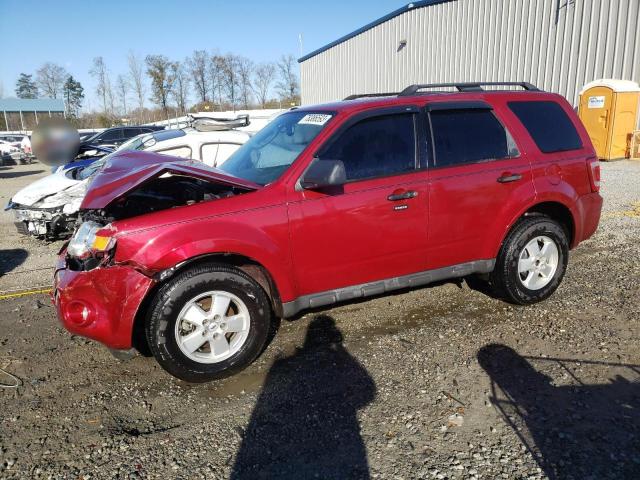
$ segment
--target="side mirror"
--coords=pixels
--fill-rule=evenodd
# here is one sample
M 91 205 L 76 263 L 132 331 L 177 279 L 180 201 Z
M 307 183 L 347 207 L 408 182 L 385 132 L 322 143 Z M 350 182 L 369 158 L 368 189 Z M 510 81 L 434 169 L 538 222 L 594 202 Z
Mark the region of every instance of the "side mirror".
M 310 190 L 342 185 L 346 182 L 346 172 L 342 160 L 323 160 L 316 157 L 301 178 L 300 184 L 303 189 L 310 189 Z

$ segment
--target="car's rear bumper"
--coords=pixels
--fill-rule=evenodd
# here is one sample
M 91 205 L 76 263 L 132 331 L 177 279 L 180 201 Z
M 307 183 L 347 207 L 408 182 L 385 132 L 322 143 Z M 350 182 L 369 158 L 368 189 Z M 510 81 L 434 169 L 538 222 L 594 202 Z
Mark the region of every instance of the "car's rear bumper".
M 130 267 L 119 266 L 98 267 L 89 271 L 72 271 L 67 266 L 63 254 L 59 257 L 55 271 L 52 298 L 56 308 L 58 317 L 66 329 L 72 333 L 93 339 L 113 349 L 128 349 L 132 347 L 132 334 L 134 321 L 138 308 L 155 281 Z
M 597 230 L 601 215 L 603 200 L 599 193 L 591 193 L 580 197 L 579 198 L 576 205 L 580 218 L 580 223 L 576 225 L 576 231 L 572 247 L 577 246 L 581 242 L 591 237 L 595 232 Z

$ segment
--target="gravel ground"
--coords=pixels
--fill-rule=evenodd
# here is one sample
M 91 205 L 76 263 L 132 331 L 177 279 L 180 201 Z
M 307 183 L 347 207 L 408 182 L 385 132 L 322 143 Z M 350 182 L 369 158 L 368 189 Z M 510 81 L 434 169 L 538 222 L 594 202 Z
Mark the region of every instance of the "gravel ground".
M 274 341 L 255 364 L 231 379 L 204 385 L 191 386 L 167 376 L 151 358 L 137 357 L 121 364 L 99 345 L 63 331 L 45 295 L 0 300 L 0 367 L 22 378 L 23 384 L 15 390 L 0 389 L 0 478 L 230 478 L 539 479 L 640 478 L 640 162 L 623 161 L 603 165 L 604 214 L 598 233 L 571 253 L 568 274 L 556 294 L 546 302 L 531 307 L 514 307 L 471 289 L 466 284 L 449 283 L 305 315 L 296 321 L 283 322 Z M 49 272 L 12 274 L 17 271 L 51 265 L 57 245 L 17 238 L 3 213 L 0 234 L 2 262 L 1 290 L 46 281 Z M 0 173 L 3 203 L 14 189 L 41 174 L 9 178 Z M 23 249 L 29 253 L 20 264 L 6 249 Z

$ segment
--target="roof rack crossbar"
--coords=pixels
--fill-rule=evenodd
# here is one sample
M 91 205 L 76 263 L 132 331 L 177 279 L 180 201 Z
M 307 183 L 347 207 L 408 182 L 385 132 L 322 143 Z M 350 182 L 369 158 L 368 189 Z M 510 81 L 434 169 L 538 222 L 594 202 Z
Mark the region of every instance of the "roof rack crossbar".
M 397 95 L 400 96 L 409 96 L 417 94 L 419 90 L 434 88 L 451 87 L 455 88 L 460 92 L 484 91 L 482 86 L 518 86 L 529 91 L 539 91 L 539 89 L 533 84 L 526 82 L 466 82 L 462 83 L 445 83 L 423 84 L 416 84 L 408 86 Z

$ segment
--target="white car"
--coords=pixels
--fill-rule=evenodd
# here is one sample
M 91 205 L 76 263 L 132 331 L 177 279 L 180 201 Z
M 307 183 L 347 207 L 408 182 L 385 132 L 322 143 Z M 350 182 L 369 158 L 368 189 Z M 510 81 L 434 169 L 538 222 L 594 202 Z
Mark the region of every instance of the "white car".
M 234 130 L 224 130 L 204 132 L 191 128 L 187 129 L 162 130 L 137 136 L 122 145 L 114 152 L 101 158 L 90 164 L 77 167 L 70 166 L 61 167 L 53 174 L 36 181 L 15 194 L 10 201 L 5 210 L 14 209 L 18 231 L 26 235 L 51 238 L 70 234 L 74 229 L 79 209 L 89 184 L 95 173 L 114 155 L 125 150 L 144 150 L 194 160 L 199 160 L 213 167 L 220 165 L 236 150 L 252 136 L 245 132 Z
M 9 142 L 4 140 L 0 140 L 0 165 L 19 163 L 24 163 L 25 159 L 25 155 L 19 147 L 12 142 Z

